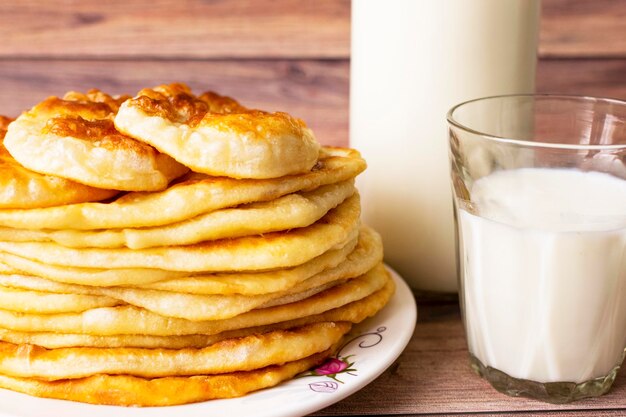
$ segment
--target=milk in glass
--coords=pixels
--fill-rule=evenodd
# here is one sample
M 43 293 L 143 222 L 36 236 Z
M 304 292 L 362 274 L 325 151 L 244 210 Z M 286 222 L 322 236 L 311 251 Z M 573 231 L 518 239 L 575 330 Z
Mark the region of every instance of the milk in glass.
M 464 276 L 464 311 L 470 352 L 486 366 L 495 368 L 513 377 L 541 382 L 581 382 L 606 375 L 621 362 L 626 342 L 626 181 L 605 173 L 580 171 L 575 169 L 524 168 L 495 172 L 477 180 L 470 189 L 471 200 L 466 207 L 459 207 L 460 258 Z

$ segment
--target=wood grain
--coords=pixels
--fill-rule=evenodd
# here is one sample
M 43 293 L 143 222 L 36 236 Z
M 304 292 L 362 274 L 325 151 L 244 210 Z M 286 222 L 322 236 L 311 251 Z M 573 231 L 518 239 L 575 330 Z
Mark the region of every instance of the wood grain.
M 42 0 L 22 0 L 18 2 L 0 1 L 0 57 L 89 57 L 93 58 L 114 57 L 222 59 L 229 58 L 348 58 L 350 51 L 350 0 L 240 0 L 236 1 L 220 0 L 207 1 L 197 0 L 113 0 L 105 2 L 95 0 L 51 2 Z M 626 0 L 543 0 L 539 51 L 542 57 L 626 57 Z
M 597 96 L 612 97 L 626 100 L 626 59 L 558 59 L 552 60 L 544 59 L 539 61 L 537 71 L 537 78 L 536 91 L 547 93 L 560 93 Z
M 540 56 L 549 57 L 626 57 L 626 0 L 542 0 L 542 17 L 539 52 Z
M 142 87 L 168 82 L 185 80 L 197 91 L 213 89 L 236 97 L 247 105 L 274 110 L 284 110 L 304 119 L 313 128 L 321 142 L 329 145 L 346 146 L 348 142 L 349 63 L 345 60 L 294 60 L 188 61 L 76 60 L 30 60 L 15 59 L 0 61 L 0 114 L 15 116 L 49 95 L 62 95 L 65 91 L 97 88 L 114 93 L 134 93 Z M 538 65 L 537 91 L 608 96 L 626 99 L 626 59 L 609 60 L 544 60 Z
M 0 63 L 0 114 L 14 116 L 50 95 L 60 95 L 69 90 L 83 91 L 92 88 L 98 88 L 111 93 L 127 93 L 134 94 L 143 87 L 176 81 L 185 81 L 196 91 L 215 90 L 235 97 L 246 105 L 271 110 L 283 110 L 303 119 L 312 127 L 319 141 L 329 145 L 346 145 L 348 141 L 348 85 L 349 67 L 346 61 L 325 60 L 321 61 L 291 60 L 272 61 L 258 60 L 232 61 L 107 61 L 91 60 L 87 61 L 57 60 L 5 60 Z
M 565 405 L 554 405 L 523 398 L 514 398 L 498 393 L 485 381 L 473 373 L 469 367 L 465 338 L 457 303 L 421 303 L 418 299 L 419 319 L 414 334 L 407 348 L 397 361 L 373 383 L 344 400 L 315 414 L 320 416 L 365 415 L 433 415 L 491 413 L 499 414 L 504 410 L 520 415 L 530 415 L 537 412 L 551 412 L 543 415 L 571 415 L 572 411 L 588 411 L 590 415 L 626 415 L 626 373 L 622 372 L 615 381 L 612 391 L 603 397 L 581 401 Z
M 54 2 L 40 0 L 0 1 L 0 57 L 121 57 L 214 58 L 306 58 L 310 57 L 325 58 L 346 57 L 349 52 L 350 0 L 320 0 L 312 1 L 290 0 L 215 0 L 211 1 L 191 0 L 136 0 L 87 1 L 73 0 Z

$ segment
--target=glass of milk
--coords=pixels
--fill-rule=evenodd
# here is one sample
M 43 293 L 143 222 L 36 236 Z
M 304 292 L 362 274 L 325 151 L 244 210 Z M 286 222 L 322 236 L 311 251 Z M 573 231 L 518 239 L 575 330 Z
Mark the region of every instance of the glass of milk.
M 459 104 L 448 113 L 451 169 L 456 225 L 460 296 L 472 368 L 499 390 L 510 395 L 523 395 L 554 403 L 561 403 L 605 393 L 610 387 L 622 362 L 626 345 L 626 102 L 599 98 L 546 95 L 512 95 L 483 98 Z
M 356 180 L 361 196 L 364 221 L 376 228 L 382 235 L 385 248 L 385 260 L 401 274 L 413 288 L 424 291 L 457 292 L 452 197 L 450 189 L 445 113 L 456 103 L 482 96 L 534 92 L 536 56 L 540 0 L 353 0 L 352 5 L 352 37 L 350 95 L 350 145 L 361 152 L 368 163 L 368 169 Z

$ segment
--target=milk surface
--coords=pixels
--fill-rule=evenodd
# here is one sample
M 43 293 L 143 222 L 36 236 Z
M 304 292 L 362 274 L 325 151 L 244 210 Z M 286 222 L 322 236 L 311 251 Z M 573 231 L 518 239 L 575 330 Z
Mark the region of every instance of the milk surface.
M 380 232 L 384 241 L 386 261 L 396 268 L 412 287 L 423 290 L 457 292 L 453 211 L 449 169 L 446 113 L 453 105 L 472 98 L 510 93 L 530 93 L 534 88 L 536 53 L 536 37 L 540 4 L 538 0 L 442 0 L 432 1 L 410 0 L 354 0 L 352 4 L 352 37 L 350 107 L 350 145 L 359 150 L 368 162 L 368 169 L 356 180 L 362 199 L 363 218 Z
M 626 342 L 626 181 L 602 173 L 560 169 L 530 168 L 495 172 L 476 181 L 471 190 L 471 205 L 459 208 L 459 222 L 461 267 L 464 274 L 464 310 L 469 349 L 484 365 L 493 367 L 514 377 L 541 382 L 581 382 L 608 374 L 621 360 Z

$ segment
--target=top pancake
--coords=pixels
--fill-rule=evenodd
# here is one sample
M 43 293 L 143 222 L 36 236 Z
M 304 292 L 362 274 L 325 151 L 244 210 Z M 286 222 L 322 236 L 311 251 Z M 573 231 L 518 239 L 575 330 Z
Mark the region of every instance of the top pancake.
M 86 94 L 70 92 L 62 99 L 55 97 L 48 98 L 20 116 L 9 126 L 5 140 L 5 146 L 14 158 L 26 168 L 43 174 L 54 175 L 98 188 L 132 191 L 152 191 L 165 189 L 171 180 L 185 173 L 187 169 L 168 156 L 160 153 L 152 147 L 122 134 L 115 129 L 113 119 L 120 105 L 127 97 L 114 98 L 97 90 L 92 90 Z
M 8 126 L 12 119 L 0 115 L 0 209 L 47 207 L 107 199 L 115 195 L 117 191 L 95 188 L 58 177 L 49 175 L 44 175 L 28 170 L 18 163 L 4 147 L 3 142 Z
M 136 97 L 123 103 L 115 119 L 115 125 L 122 132 L 151 145 L 197 172 L 218 176 L 264 179 L 306 172 L 314 166 L 318 158 L 320 146 L 303 121 L 281 112 L 273 113 L 249 109 L 230 98 L 210 92 L 195 97 L 185 84 L 172 84 L 141 90 Z

